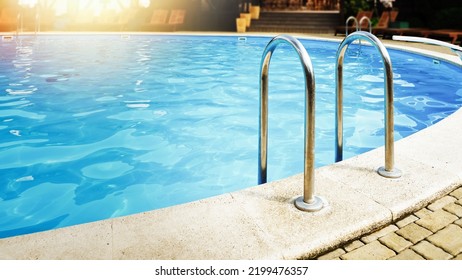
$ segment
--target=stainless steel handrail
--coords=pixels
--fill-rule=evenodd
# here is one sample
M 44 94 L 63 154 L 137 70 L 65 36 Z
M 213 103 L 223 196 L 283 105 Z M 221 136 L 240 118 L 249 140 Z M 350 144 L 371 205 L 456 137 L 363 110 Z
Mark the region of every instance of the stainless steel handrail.
M 353 42 L 359 39 L 364 39 L 372 44 L 378 50 L 382 57 L 384 67 L 385 75 L 384 79 L 385 111 L 385 166 L 378 169 L 378 173 L 383 176 L 389 178 L 401 178 L 402 172 L 394 167 L 394 126 L 393 87 L 393 75 L 391 59 L 385 47 L 375 35 L 363 31 L 359 31 L 351 34 L 343 40 L 337 52 L 336 73 L 336 122 L 335 126 L 336 134 L 335 162 L 343 160 L 343 63 L 346 51 Z
M 372 33 L 372 24 L 370 20 L 367 16 L 364 16 L 360 19 L 359 24 L 359 31 L 363 30 L 362 29 L 362 24 L 365 19 L 368 23 L 369 31 L 369 33 Z
M 304 71 L 305 83 L 305 129 L 304 152 L 304 195 L 295 200 L 295 205 L 299 210 L 311 212 L 321 210 L 324 206 L 324 201 L 319 197 L 314 195 L 314 158 L 315 136 L 315 83 L 314 72 L 310 57 L 300 41 L 289 35 L 281 35 L 274 38 L 269 42 L 264 51 L 261 62 L 260 75 L 261 73 L 260 86 L 259 127 L 258 176 L 258 183 L 262 184 L 267 182 L 267 157 L 268 135 L 268 77 L 271 58 L 278 45 L 282 43 L 289 43 L 297 53 Z
M 18 12 L 17 17 L 16 33 L 16 37 L 18 37 L 20 32 L 23 32 L 23 20 L 21 12 Z
M 34 32 L 36 36 L 40 31 L 41 24 L 40 22 L 41 18 L 40 20 L 40 15 L 38 6 L 37 5 L 35 17 L 35 21 Z
M 348 25 L 351 20 L 353 20 L 356 28 L 356 31 L 358 31 L 358 20 L 353 16 L 349 16 L 351 17 L 348 17 L 345 23 L 345 36 L 348 36 Z

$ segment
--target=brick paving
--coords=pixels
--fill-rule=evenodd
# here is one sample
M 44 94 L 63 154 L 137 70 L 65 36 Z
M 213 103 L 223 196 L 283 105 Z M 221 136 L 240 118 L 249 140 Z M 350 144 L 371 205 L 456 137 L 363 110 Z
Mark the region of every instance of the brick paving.
M 314 258 L 320 260 L 462 260 L 462 186 L 456 190 L 397 222 L 372 233 L 368 234 Z

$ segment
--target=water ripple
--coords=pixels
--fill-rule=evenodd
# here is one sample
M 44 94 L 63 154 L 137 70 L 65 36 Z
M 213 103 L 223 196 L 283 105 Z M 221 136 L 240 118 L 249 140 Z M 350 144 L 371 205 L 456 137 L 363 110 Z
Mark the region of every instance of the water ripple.
M 245 43 L 233 37 L 155 36 L 132 36 L 127 40 L 114 36 L 50 36 L 22 40 L 22 45 L 1 44 L 0 77 L 0 153 L 0 237 L 43 230 L 159 208 L 236 190 L 256 184 L 257 147 L 258 139 L 259 71 L 261 55 L 270 38 L 246 37 Z M 396 139 L 402 138 L 439 121 L 459 108 L 462 101 L 461 69 L 443 62 L 434 66 L 432 59 L 390 50 L 394 74 Z M 282 46 L 274 52 L 270 70 L 269 179 L 274 180 L 303 171 L 304 78 L 299 60 L 291 46 Z M 351 48 L 345 60 L 344 99 L 345 155 L 350 156 L 383 145 L 383 63 L 372 47 Z M 305 40 L 304 44 L 310 53 L 316 76 L 316 166 L 333 163 L 335 99 L 335 54 L 339 44 Z

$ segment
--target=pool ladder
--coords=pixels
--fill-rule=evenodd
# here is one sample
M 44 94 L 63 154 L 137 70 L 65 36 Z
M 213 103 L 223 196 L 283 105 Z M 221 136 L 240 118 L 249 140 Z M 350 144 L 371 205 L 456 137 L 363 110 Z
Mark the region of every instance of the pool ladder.
M 17 15 L 16 33 L 16 37 L 18 38 L 20 34 L 24 32 L 24 19 L 23 15 L 22 10 L 20 10 Z M 40 32 L 40 14 L 38 6 L 37 6 L 34 19 L 34 35 L 37 36 L 37 33 Z
M 402 172 L 394 167 L 394 131 L 393 82 L 393 75 L 391 59 L 385 47 L 376 36 L 364 31 L 358 31 L 351 34 L 344 39 L 340 45 L 337 52 L 336 70 L 336 109 L 335 134 L 336 138 L 335 143 L 335 162 L 343 160 L 343 64 L 345 55 L 348 48 L 353 42 L 359 39 L 364 39 L 373 45 L 377 51 L 381 54 L 385 73 L 384 79 L 385 105 L 384 111 L 385 125 L 385 165 L 376 171 L 384 177 L 391 178 L 401 178 Z
M 268 76 L 270 63 L 272 55 L 277 46 L 282 43 L 287 43 L 292 46 L 298 55 L 303 68 L 305 80 L 305 101 L 304 156 L 304 191 L 303 196 L 297 198 L 294 203 L 299 210 L 313 212 L 323 209 L 327 204 L 324 199 L 314 194 L 315 177 L 314 173 L 315 123 L 315 83 L 314 72 L 310 57 L 301 43 L 293 37 L 288 35 L 279 35 L 271 40 L 266 47 L 262 56 L 260 74 L 259 133 L 258 162 L 258 184 L 263 184 L 267 182 L 267 157 L 268 135 Z M 389 178 L 399 178 L 403 173 L 394 167 L 394 142 L 393 99 L 393 76 L 391 60 L 385 47 L 373 34 L 362 31 L 357 31 L 346 37 L 342 42 L 337 52 L 336 73 L 336 107 L 335 136 L 335 162 L 343 160 L 343 61 L 348 48 L 355 40 L 364 39 L 373 45 L 381 53 L 385 71 L 385 166 L 376 170 L 380 175 Z
M 348 36 L 349 26 L 350 25 L 348 25 L 351 20 L 353 20 L 353 21 L 355 25 L 355 27 L 357 32 L 359 28 L 358 21 L 355 16 L 351 16 L 349 17 L 348 17 L 345 23 L 345 36 Z
M 359 24 L 359 31 L 363 30 L 362 29 L 362 25 L 364 21 L 367 21 L 368 25 L 369 34 L 370 33 L 372 33 L 372 24 L 370 20 L 367 16 L 364 16 L 360 19 Z
M 24 24 L 22 14 L 21 12 L 18 12 L 17 16 L 16 33 L 16 37 L 18 37 L 20 33 L 24 32 L 23 31 L 23 28 Z
M 260 92 L 259 139 L 259 151 L 258 164 L 259 168 L 258 175 L 258 183 L 262 184 L 267 182 L 267 156 L 268 134 L 268 76 L 270 63 L 272 55 L 277 46 L 282 43 L 287 43 L 293 47 L 298 54 L 303 68 L 305 80 L 305 125 L 304 158 L 304 195 L 296 199 L 294 203 L 299 210 L 312 212 L 320 210 L 326 205 L 322 198 L 314 195 L 314 175 L 315 119 L 315 83 L 313 67 L 309 56 L 306 50 L 298 40 L 288 35 L 281 35 L 272 39 L 268 44 L 265 49 L 262 57 L 260 73 Z

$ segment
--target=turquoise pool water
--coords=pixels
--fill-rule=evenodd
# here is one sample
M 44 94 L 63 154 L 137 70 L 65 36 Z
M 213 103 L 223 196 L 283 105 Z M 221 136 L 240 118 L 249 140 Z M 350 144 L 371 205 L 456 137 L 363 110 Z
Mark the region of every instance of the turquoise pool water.
M 258 108 L 258 90 L 260 59 L 264 48 L 271 38 L 249 37 L 241 41 L 238 37 L 115 35 L 75 35 L 69 36 L 47 35 L 0 42 L 0 238 L 45 230 L 126 215 L 192 201 L 256 185 L 257 180 Z M 430 58 L 389 49 L 394 68 L 395 96 L 395 140 L 400 139 L 439 121 L 459 108 L 462 103 L 462 72 L 460 67 Z M 270 106 L 268 172 L 270 182 L 303 171 L 303 78 L 298 58 L 290 47 L 280 46 L 273 57 L 270 72 Z M 352 46 L 345 60 L 345 156 L 349 157 L 383 145 L 383 76 L 381 59 L 372 48 Z M 302 40 L 312 58 L 316 77 L 316 166 L 334 163 L 334 146 L 335 54 L 339 43 L 311 40 Z

